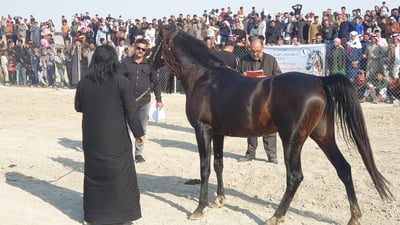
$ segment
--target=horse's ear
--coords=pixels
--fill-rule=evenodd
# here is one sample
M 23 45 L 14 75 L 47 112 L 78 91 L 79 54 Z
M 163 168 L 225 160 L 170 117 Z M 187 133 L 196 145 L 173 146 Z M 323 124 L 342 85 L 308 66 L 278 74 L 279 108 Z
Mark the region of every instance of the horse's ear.
M 168 33 L 176 31 L 177 28 L 175 24 L 167 24 L 169 25 L 164 25 L 162 28 L 160 34 L 161 32 L 161 35 L 165 37 Z

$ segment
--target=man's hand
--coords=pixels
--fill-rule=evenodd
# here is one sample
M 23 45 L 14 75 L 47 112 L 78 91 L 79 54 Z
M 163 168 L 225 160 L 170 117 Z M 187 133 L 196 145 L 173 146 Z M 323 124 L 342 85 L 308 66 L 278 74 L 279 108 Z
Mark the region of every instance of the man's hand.
M 157 102 L 156 106 L 159 111 L 163 108 L 163 103 L 161 102 Z
M 145 140 L 144 136 L 140 136 L 142 137 L 135 138 L 135 140 L 138 146 L 139 145 L 140 146 L 144 144 L 144 140 Z

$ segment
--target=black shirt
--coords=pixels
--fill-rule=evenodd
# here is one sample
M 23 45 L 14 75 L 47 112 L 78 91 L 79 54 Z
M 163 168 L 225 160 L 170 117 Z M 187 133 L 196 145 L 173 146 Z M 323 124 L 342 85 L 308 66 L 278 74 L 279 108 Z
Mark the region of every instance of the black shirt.
M 144 96 L 137 100 L 138 107 L 145 105 L 151 101 L 151 97 L 150 93 L 154 90 L 155 97 L 157 102 L 161 102 L 161 87 L 159 83 L 159 79 L 158 74 L 153 72 L 150 67 L 146 60 L 139 64 L 135 62 L 133 57 L 129 57 L 122 61 L 122 71 L 125 77 L 127 77 L 134 92 L 135 98 L 137 98 L 142 95 Z
M 228 51 L 221 50 L 221 51 L 215 53 L 217 57 L 218 58 L 224 62 L 225 62 L 225 64 L 231 68 L 236 70 L 238 66 L 238 58 L 232 53 Z

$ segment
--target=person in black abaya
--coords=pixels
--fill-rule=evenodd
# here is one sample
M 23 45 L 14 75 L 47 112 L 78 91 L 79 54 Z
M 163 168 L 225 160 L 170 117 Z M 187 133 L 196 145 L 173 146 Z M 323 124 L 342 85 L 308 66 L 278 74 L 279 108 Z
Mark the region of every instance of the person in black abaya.
M 144 132 L 139 117 L 136 101 L 128 80 L 118 72 L 119 65 L 117 55 L 111 46 L 98 46 L 93 56 L 88 75 L 82 78 L 78 84 L 75 97 L 75 108 L 77 112 L 82 112 L 82 137 L 84 157 L 84 182 L 83 199 L 84 221 L 92 225 L 115 224 L 129 224 L 133 221 L 141 218 L 140 195 L 138 188 L 137 180 L 132 151 L 132 142 L 130 138 L 128 128 L 130 128 L 137 142 L 144 144 Z

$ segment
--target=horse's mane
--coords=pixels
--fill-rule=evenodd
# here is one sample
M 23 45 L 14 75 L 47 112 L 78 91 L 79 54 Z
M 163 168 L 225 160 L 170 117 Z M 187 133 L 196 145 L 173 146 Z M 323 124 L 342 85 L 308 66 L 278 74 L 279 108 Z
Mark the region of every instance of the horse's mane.
M 186 56 L 185 58 L 191 60 L 197 64 L 203 67 L 208 68 L 214 68 L 219 66 L 224 65 L 224 62 L 217 58 L 210 49 L 206 47 L 202 41 L 191 36 L 185 32 L 181 31 L 177 31 L 176 33 L 169 33 L 165 42 L 170 44 L 167 49 L 164 49 L 164 60 L 171 66 L 175 67 L 180 66 L 179 62 L 175 56 L 174 51 L 177 50 L 181 52 Z M 182 73 L 181 68 L 172 68 L 174 73 Z M 167 40 L 169 36 L 172 39 Z

